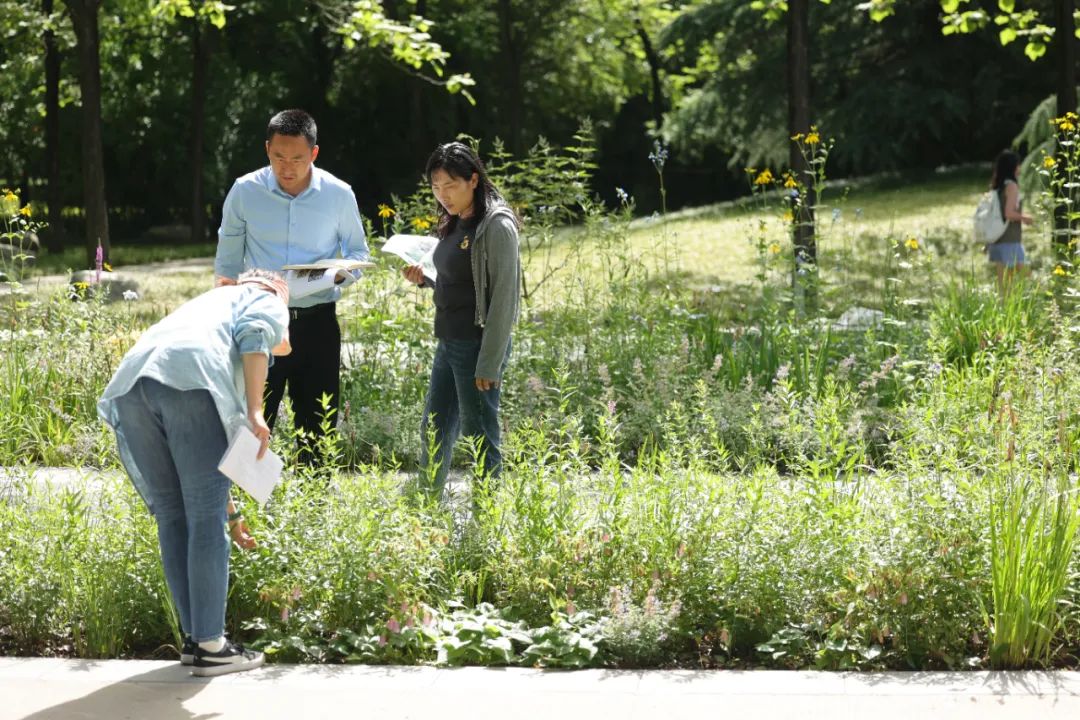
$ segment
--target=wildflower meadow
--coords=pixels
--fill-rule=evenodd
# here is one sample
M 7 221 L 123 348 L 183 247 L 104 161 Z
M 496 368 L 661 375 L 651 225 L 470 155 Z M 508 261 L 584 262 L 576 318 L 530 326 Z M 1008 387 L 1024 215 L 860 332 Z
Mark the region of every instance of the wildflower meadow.
M 272 446 L 289 460 L 284 482 L 264 508 L 245 507 L 258 548 L 233 554 L 227 629 L 278 661 L 612 667 L 903 669 L 1076 666 L 1077 643 L 1080 403 L 1075 268 L 1050 251 L 1035 251 L 1030 273 L 1000 287 L 967 236 L 984 168 L 955 170 L 899 186 L 886 177 L 860 184 L 827 180 L 831 138 L 817 127 L 797 141 L 811 170 L 803 175 L 781 166 L 748 168 L 745 200 L 697 213 L 664 211 L 666 147 L 653 147 L 658 213 L 636 218 L 636 198 L 620 187 L 615 207 L 592 197 L 593 148 L 586 128 L 570 148 L 541 143 L 522 156 L 482 142 L 493 175 L 523 219 L 524 302 L 503 395 L 506 471 L 496 482 L 474 479 L 475 456 L 462 446 L 448 497 L 431 501 L 411 492 L 421 445 L 420 416 L 433 347 L 430 298 L 402 281 L 396 260 L 377 251 L 389 234 L 431 230 L 431 192 L 385 199 L 368 228 L 377 263 L 338 305 L 344 336 L 343 406 L 313 468 L 296 462 L 288 422 L 278 428 Z M 0 306 L 0 653 L 104 657 L 167 656 L 180 640 L 159 563 L 153 521 L 122 474 L 111 435 L 95 415 L 95 402 L 123 354 L 148 325 L 211 284 L 210 269 L 148 276 L 139 292 L 109 303 L 104 293 L 41 282 L 41 271 L 15 266 Z M 796 265 L 791 237 L 812 196 L 818 263 Z M 1077 172 L 1076 158 L 1037 167 L 1051 200 Z M 32 215 L 12 192 L 4 196 L 5 237 L 21 236 Z M 81 468 L 79 483 L 43 480 L 48 467 Z M 1050 210 L 1043 204 L 1032 237 L 1046 230 Z

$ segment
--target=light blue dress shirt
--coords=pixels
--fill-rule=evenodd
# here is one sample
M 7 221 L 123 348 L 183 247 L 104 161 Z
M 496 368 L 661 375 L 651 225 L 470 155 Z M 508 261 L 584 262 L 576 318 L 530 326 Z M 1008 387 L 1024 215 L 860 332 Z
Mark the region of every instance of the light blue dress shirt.
M 351 187 L 331 174 L 312 165 L 312 177 L 308 188 L 295 197 L 282 190 L 269 166 L 236 179 L 224 202 L 215 266 L 216 275 L 235 279 L 243 270 L 253 268 L 281 271 L 282 266 L 339 257 L 355 260 L 369 260 L 369 253 L 356 199 Z M 305 307 L 338 300 L 341 288 L 333 288 L 289 302 L 291 307 Z
M 210 391 L 226 434 L 230 439 L 238 427 L 247 423 L 242 354 L 265 353 L 272 363 L 271 349 L 282 341 L 289 324 L 289 314 L 285 305 L 276 295 L 257 285 L 244 284 L 215 288 L 187 302 L 147 330 L 125 355 L 97 405 L 99 416 L 116 431 L 118 450 L 135 486 L 146 501 L 145 482 L 133 459 L 123 436 L 116 400 L 129 392 L 139 378 L 148 377 L 180 391 L 202 389 Z

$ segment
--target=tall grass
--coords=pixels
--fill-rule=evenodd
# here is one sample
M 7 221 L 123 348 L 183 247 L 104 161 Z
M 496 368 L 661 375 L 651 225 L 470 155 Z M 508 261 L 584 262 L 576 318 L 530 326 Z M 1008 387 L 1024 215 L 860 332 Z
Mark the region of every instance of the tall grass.
M 881 215 L 888 203 L 865 196 L 869 220 L 846 207 L 832 220 L 822 217 L 820 309 L 796 312 L 786 276 L 790 256 L 770 249 L 781 208 L 759 207 L 737 222 L 753 224 L 728 243 L 750 258 L 738 284 L 714 285 L 713 267 L 688 268 L 682 220 L 650 225 L 647 251 L 627 204 L 611 214 L 569 194 L 544 216 L 581 212 L 576 230 L 543 223 L 529 264 L 532 282 L 503 391 L 506 474 L 447 505 L 416 498 L 409 489 L 420 445 L 419 419 L 432 351 L 430 297 L 405 286 L 386 257 L 341 303 L 346 362 L 339 435 L 315 473 L 294 465 L 266 511 L 247 511 L 261 548 L 234 558 L 229 630 L 289 660 L 388 662 L 485 662 L 567 666 L 660 664 L 845 668 L 1013 666 L 1059 662 L 1078 625 L 1070 623 L 1075 563 L 1075 448 L 1080 440 L 1080 378 L 1073 372 L 1078 336 L 1065 293 L 1048 296 L 1038 275 L 1002 297 L 955 249 L 951 227 L 893 228 Z M 152 523 L 125 480 L 108 475 L 103 490 L 72 491 L 0 478 L 0 651 L 105 656 L 148 653 L 177 639 L 153 546 Z M 0 464 L 78 464 L 117 472 L 114 441 L 95 417 L 94 403 L 126 348 L 168 307 L 149 299 L 111 305 L 57 295 L 0 297 Z M 520 186 L 541 198 L 540 178 L 566 165 L 546 149 Z M 170 284 L 172 303 L 208 288 L 209 277 L 193 276 Z M 855 305 L 880 312 L 859 328 L 841 327 L 836 319 Z M 430 200 L 400 202 L 399 222 L 422 220 Z M 455 472 L 470 480 L 474 460 L 462 446 Z M 273 441 L 282 452 L 292 447 L 287 420 Z

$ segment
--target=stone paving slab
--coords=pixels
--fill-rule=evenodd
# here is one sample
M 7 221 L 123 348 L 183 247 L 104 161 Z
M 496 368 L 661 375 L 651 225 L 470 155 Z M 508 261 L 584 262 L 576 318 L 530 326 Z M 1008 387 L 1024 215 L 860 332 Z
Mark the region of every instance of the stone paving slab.
M 546 671 L 526 669 L 273 665 L 260 670 L 209 679 L 195 678 L 174 661 L 94 661 L 0 658 L 0 720 L 151 718 L 158 720 L 353 718 L 431 718 L 439 720 L 518 720 L 579 718 L 643 720 L 722 717 L 875 720 L 1065 718 L 1080 717 L 1080 672 L 844 673 L 763 671 Z

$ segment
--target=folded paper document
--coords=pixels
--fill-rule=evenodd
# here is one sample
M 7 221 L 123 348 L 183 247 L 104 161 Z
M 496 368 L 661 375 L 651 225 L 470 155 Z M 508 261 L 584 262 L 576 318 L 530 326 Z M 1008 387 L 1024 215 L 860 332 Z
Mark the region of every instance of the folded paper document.
M 343 288 L 355 282 L 355 277 L 350 273 L 338 268 L 331 267 L 324 269 L 300 270 L 287 270 L 285 278 L 289 289 L 290 301 L 337 286 Z
M 279 456 L 268 449 L 261 460 L 256 458 L 260 442 L 246 425 L 241 425 L 235 433 L 227 449 L 218 466 L 219 471 L 247 492 L 261 506 L 265 504 L 280 479 L 283 463 Z
M 396 255 L 411 265 L 421 265 L 424 276 L 433 284 L 437 276 L 433 258 L 434 249 L 438 242 L 437 238 L 427 236 L 404 234 L 394 234 L 384 244 L 380 250 Z
M 314 270 L 325 270 L 330 268 L 347 271 L 351 271 L 357 269 L 370 268 L 375 267 L 375 264 L 368 261 L 352 260 L 344 258 L 328 258 L 310 263 L 292 264 L 282 266 L 283 270 L 309 271 Z

